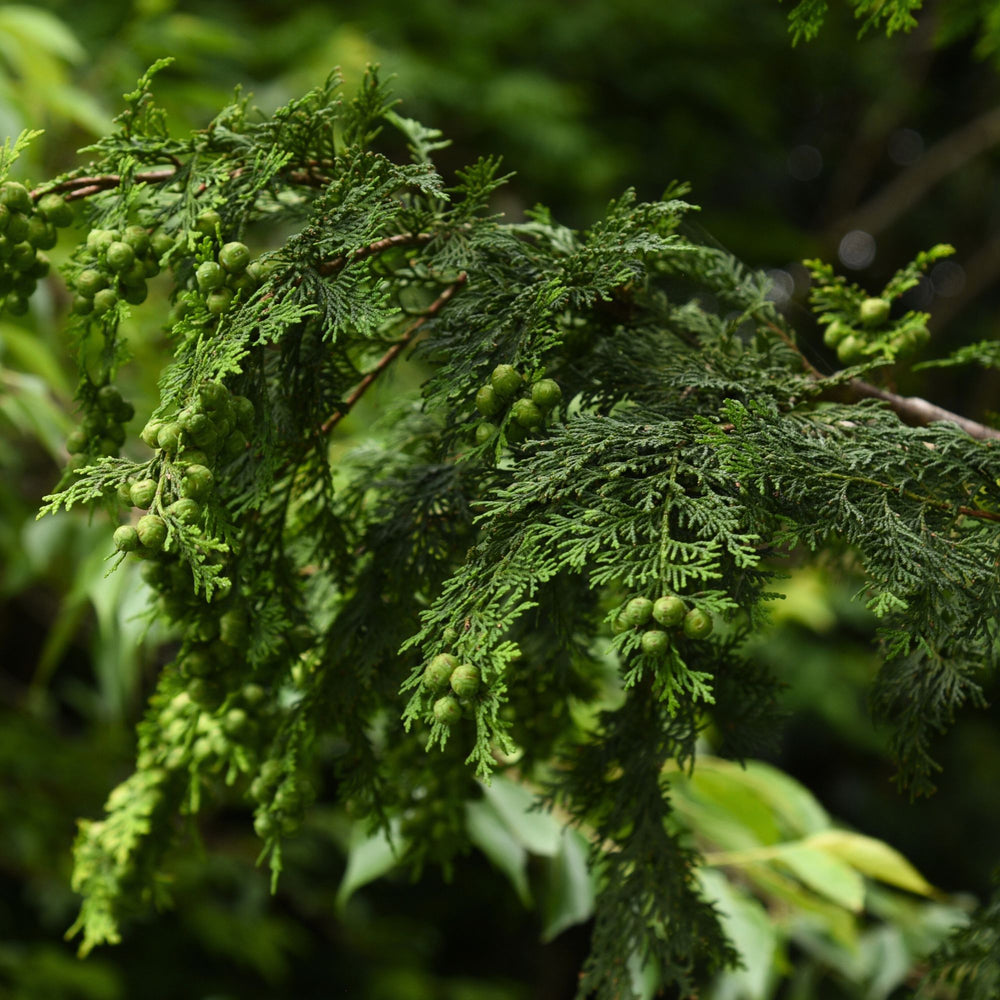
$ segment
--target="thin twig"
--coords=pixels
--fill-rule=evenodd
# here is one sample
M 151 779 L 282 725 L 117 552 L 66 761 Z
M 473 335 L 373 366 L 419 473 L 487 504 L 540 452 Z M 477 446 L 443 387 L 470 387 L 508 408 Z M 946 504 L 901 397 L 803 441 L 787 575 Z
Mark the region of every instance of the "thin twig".
M 65 200 L 74 200 L 116 187 L 122 183 L 122 175 L 114 174 L 70 178 L 49 187 L 37 189 L 31 192 L 32 199 L 38 198 L 43 194 L 66 191 Z M 137 182 L 155 183 L 170 179 L 176 175 L 178 167 L 168 167 L 133 174 L 133 180 Z
M 919 397 L 904 397 L 872 385 L 856 378 L 849 383 L 849 389 L 856 398 L 873 398 L 881 400 L 889 404 L 890 408 L 905 420 L 921 426 L 937 421 L 946 421 L 956 424 L 972 437 L 981 440 L 1000 440 L 1000 430 L 989 427 L 947 410 Z
M 317 270 L 321 275 L 326 276 L 340 269 L 350 262 L 374 255 L 394 247 L 420 245 L 430 241 L 435 234 L 431 233 L 421 232 L 419 233 L 403 233 L 387 237 L 360 248 L 347 255 L 342 255 L 325 262 L 318 266 Z
M 411 342 L 416 334 L 427 321 L 437 314 L 467 280 L 467 274 L 462 271 L 453 283 L 446 287 L 421 317 L 411 324 L 396 343 L 392 345 L 377 363 L 362 379 L 336 412 L 321 425 L 320 433 L 327 434 L 345 417 L 373 383 Z
M 845 386 L 852 399 L 874 398 L 883 401 L 906 422 L 922 427 L 937 421 L 944 421 L 956 424 L 972 437 L 981 440 L 1000 440 L 1000 431 L 947 410 L 919 397 L 905 397 L 873 385 L 860 379 L 853 379 Z M 778 324 L 768 321 L 765 325 L 777 334 L 783 342 L 799 355 L 803 368 L 819 382 L 826 378 L 806 357 L 790 335 Z

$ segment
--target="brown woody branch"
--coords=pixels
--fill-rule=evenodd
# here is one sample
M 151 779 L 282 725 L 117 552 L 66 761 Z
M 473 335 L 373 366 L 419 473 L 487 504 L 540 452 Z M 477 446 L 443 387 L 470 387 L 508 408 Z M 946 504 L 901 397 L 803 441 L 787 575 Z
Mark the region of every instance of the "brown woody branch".
M 906 422 L 921 426 L 937 421 L 946 421 L 956 424 L 972 437 L 981 440 L 1000 440 L 1000 430 L 989 427 L 947 410 L 919 397 L 904 397 L 872 385 L 856 378 L 849 383 L 849 391 L 857 398 L 874 398 L 884 401 Z
M 918 426 L 924 426 L 935 421 L 946 421 L 956 424 L 972 437 L 981 440 L 1000 440 L 1000 431 L 947 410 L 919 397 L 905 397 L 877 387 L 860 379 L 852 379 L 845 388 L 850 398 L 854 400 L 873 398 L 884 402 L 907 423 Z M 797 353 L 806 372 L 818 381 L 825 377 L 805 356 L 792 337 L 777 323 L 769 322 L 765 324 L 782 339 L 784 343 Z
M 437 314 L 467 280 L 467 274 L 463 271 L 450 286 L 445 288 L 424 314 L 410 325 L 397 342 L 393 344 L 376 364 L 362 379 L 336 412 L 321 425 L 320 430 L 323 434 L 329 433 L 351 410 L 375 381 L 410 344 L 423 325 L 430 319 Z
M 319 265 L 317 269 L 321 275 L 326 276 L 335 272 L 343 267 L 348 263 L 381 253 L 394 247 L 419 245 L 429 242 L 435 234 L 422 232 L 420 233 L 403 233 L 381 239 L 358 249 L 349 254 L 336 257 Z
M 106 174 L 71 178 L 48 187 L 30 192 L 33 198 L 49 193 L 63 193 L 66 201 L 76 200 L 119 186 L 123 180 L 120 174 Z M 171 178 L 177 174 L 177 166 L 140 172 L 132 176 L 135 182 L 158 183 Z

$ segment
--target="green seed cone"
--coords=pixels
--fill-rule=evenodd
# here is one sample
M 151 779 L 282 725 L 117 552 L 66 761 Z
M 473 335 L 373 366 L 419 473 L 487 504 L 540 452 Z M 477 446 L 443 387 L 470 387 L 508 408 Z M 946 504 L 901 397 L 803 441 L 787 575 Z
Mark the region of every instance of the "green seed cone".
M 653 605 L 652 616 L 659 624 L 665 627 L 673 627 L 680 624 L 687 610 L 686 606 L 680 598 L 674 595 L 665 595 L 657 600 Z
M 491 384 L 496 393 L 504 399 L 512 399 L 521 388 L 523 380 L 521 376 L 513 366 L 508 364 L 501 364 L 494 369 L 491 375 Z
M 645 624 L 650 620 L 653 610 L 653 601 L 643 597 L 638 597 L 629 601 L 621 615 L 622 621 L 631 626 L 640 626 Z
M 693 609 L 685 615 L 683 626 L 684 634 L 690 638 L 698 639 L 706 637 L 713 631 L 714 625 L 711 615 L 701 609 Z
M 144 547 L 156 551 L 162 549 L 167 537 L 167 527 L 165 521 L 157 515 L 145 515 L 137 521 L 136 529 L 139 539 Z
M 433 714 L 436 721 L 449 725 L 459 720 L 462 714 L 462 709 L 457 699 L 449 694 L 435 701 L 433 708 Z
M 655 656 L 663 656 L 669 648 L 670 642 L 668 634 L 664 631 L 654 628 L 644 632 L 641 638 L 641 647 L 644 654 Z
M 423 681 L 425 685 L 433 690 L 441 690 L 447 686 L 452 673 L 459 665 L 457 658 L 449 654 L 439 654 L 430 661 L 425 668 L 423 676 Z
M 455 694 L 463 698 L 471 697 L 477 693 L 481 685 L 481 676 L 479 670 L 471 664 L 460 664 L 452 673 L 450 677 L 450 685 Z

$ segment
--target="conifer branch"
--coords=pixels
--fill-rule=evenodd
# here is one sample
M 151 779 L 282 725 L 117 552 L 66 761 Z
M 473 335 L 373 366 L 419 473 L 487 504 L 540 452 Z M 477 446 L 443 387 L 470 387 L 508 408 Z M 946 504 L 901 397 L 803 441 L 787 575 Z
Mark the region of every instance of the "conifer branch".
M 919 397 L 905 397 L 880 388 L 860 379 L 852 379 L 847 387 L 852 399 L 874 398 L 883 401 L 906 422 L 923 427 L 935 421 L 946 421 L 956 424 L 972 437 L 979 440 L 1000 440 L 1000 431 L 947 410 Z M 796 352 L 805 371 L 815 379 L 822 380 L 825 376 L 808 360 L 794 340 L 779 324 L 769 321 L 765 325 L 778 335 L 786 345 Z
M 409 345 L 422 326 L 438 312 L 467 280 L 467 274 L 463 271 L 453 283 L 444 289 L 438 297 L 427 309 L 424 314 L 411 324 L 397 342 L 393 344 L 372 369 L 366 374 L 337 411 L 320 426 L 320 433 L 328 434 L 338 422 L 345 417 L 373 383 Z
M 317 269 L 321 275 L 326 276 L 335 272 L 343 267 L 348 263 L 368 257 L 396 247 L 421 245 L 431 240 L 435 234 L 424 232 L 398 234 L 376 241 L 349 254 L 339 256 L 323 263 Z M 463 276 L 459 281 L 465 281 Z
M 119 186 L 122 180 L 121 174 L 94 175 L 72 178 L 47 187 L 34 190 L 30 193 L 33 199 L 48 193 L 63 193 L 66 201 L 77 200 Z M 138 182 L 147 183 L 156 183 L 170 179 L 176 175 L 178 166 L 159 168 L 135 174 L 133 179 Z
M 956 424 L 972 437 L 981 440 L 1000 440 L 1000 430 L 989 427 L 947 410 L 919 397 L 904 397 L 877 387 L 857 378 L 849 383 L 850 392 L 857 398 L 873 398 L 881 400 L 889 404 L 890 408 L 907 422 L 923 426 L 936 421 L 946 421 Z

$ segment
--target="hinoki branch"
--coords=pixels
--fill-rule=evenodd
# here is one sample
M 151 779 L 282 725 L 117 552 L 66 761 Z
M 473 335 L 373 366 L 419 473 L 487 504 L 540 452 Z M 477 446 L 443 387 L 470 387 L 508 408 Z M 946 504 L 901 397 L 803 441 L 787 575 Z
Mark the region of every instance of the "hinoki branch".
M 364 377 L 343 403 L 338 411 L 325 421 L 319 429 L 322 434 L 329 433 L 351 410 L 375 381 L 412 342 L 415 336 L 427 321 L 437 314 L 467 280 L 467 274 L 462 272 L 454 282 L 446 288 L 428 308 L 425 313 L 411 324 L 396 343 L 382 356 L 377 363 Z

